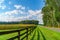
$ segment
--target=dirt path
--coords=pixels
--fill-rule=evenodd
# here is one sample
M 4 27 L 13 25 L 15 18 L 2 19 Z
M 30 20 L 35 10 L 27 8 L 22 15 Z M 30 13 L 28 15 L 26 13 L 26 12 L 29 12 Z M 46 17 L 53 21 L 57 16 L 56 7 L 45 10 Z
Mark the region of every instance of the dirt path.
M 50 27 L 52 28 L 48 27 L 44 27 L 54 31 L 60 32 L 60 28 L 58 28 Z

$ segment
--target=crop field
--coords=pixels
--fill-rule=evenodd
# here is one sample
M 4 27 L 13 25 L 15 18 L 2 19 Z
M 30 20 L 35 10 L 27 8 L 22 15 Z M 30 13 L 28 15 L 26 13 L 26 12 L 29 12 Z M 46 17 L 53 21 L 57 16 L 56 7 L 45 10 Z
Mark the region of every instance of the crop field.
M 53 31 L 43 27 L 39 26 L 37 26 L 37 28 L 29 35 L 28 36 L 28 40 L 60 40 L 60 32 Z M 6 40 L 7 39 L 15 36 L 19 34 L 16 32 L 17 33 L 13 33 L 4 35 L 0 35 L 0 40 Z M 0 30 L 0 32 L 5 31 L 10 31 L 8 30 Z M 26 30 L 22 31 L 21 30 L 21 34 L 25 32 Z M 22 35 L 21 39 L 23 37 Z M 23 39 L 26 40 L 26 39 L 27 38 Z M 17 40 L 16 38 L 15 40 Z
M 15 30 L 22 28 L 35 27 L 37 25 L 31 24 L 3 24 L 1 25 L 0 26 L 0 32 L 3 32 Z M 16 33 L 4 34 L 6 35 L 0 35 L 0 40 L 6 40 L 10 38 L 14 37 L 18 35 L 18 32 L 14 32 Z M 25 31 L 27 30 L 24 30 L 19 33 L 21 34 L 27 32 Z M 26 34 L 21 37 L 21 38 L 25 36 Z M 15 40 L 17 40 L 16 38 Z
M 33 27 L 37 25 L 31 24 L 0 24 L 0 30 L 9 29 L 7 30 L 12 29 L 18 29 L 22 28 Z

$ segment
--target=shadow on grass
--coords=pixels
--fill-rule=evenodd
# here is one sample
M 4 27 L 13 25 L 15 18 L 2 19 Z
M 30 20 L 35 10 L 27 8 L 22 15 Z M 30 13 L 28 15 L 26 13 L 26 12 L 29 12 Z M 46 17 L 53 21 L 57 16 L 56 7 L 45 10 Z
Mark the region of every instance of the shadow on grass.
M 38 36 L 37 40 L 40 40 L 40 33 L 38 29 Z
M 41 36 L 42 34 L 43 40 L 47 40 L 46 39 L 44 35 L 40 29 L 39 29 Z
M 33 36 L 31 40 L 35 40 L 34 39 L 36 32 L 37 31 L 35 31 Z

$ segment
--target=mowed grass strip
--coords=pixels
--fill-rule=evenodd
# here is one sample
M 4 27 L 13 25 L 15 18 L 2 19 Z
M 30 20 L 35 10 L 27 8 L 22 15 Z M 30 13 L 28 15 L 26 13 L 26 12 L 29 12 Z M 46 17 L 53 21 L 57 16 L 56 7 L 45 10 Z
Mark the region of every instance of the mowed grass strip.
M 18 29 L 22 28 L 33 27 L 37 25 L 33 24 L 0 24 L 0 30 L 11 29 Z
M 34 39 L 36 32 L 35 30 L 34 33 L 32 36 L 31 40 L 35 40 Z
M 42 40 L 46 39 L 46 40 L 60 40 L 60 32 L 53 31 L 43 27 L 40 27 L 40 26 L 37 27 L 40 29 L 40 33 L 42 32 L 44 36 L 44 37 L 42 37 L 43 38 Z M 44 38 L 45 37 L 45 38 Z

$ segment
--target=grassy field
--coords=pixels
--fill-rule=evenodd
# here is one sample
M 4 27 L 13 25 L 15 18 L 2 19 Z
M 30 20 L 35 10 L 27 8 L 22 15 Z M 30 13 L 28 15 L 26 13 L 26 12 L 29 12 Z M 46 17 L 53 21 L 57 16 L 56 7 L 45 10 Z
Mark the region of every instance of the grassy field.
M 12 29 L 18 29 L 22 28 L 33 27 L 37 25 L 31 24 L 0 24 L 0 30 L 2 30 L 9 29 L 7 30 Z
M 32 32 L 30 36 L 29 34 L 29 40 L 60 40 L 60 32 L 53 31 L 43 27 L 39 26 L 33 31 L 33 34 Z M 5 35 L 1 35 L 0 38 L 0 40 L 5 40 L 9 38 L 13 37 L 17 35 L 17 32 L 15 33 Z M 24 32 L 26 31 L 23 31 L 20 33 Z M 0 31 L 2 31 L 1 29 Z M 15 40 L 17 40 L 16 38 Z M 26 40 L 25 38 L 24 40 Z
M 15 30 L 22 28 L 33 27 L 37 26 L 33 24 L 3 24 L 1 25 L 0 26 L 0 32 L 8 31 Z M 4 35 L 0 35 L 0 40 L 6 40 L 10 38 L 14 37 L 18 35 L 17 31 L 16 33 L 13 33 Z M 20 34 L 21 34 L 27 31 L 25 30 L 23 31 L 21 31 Z M 21 39 L 23 37 L 22 35 Z M 16 40 L 17 40 L 17 39 L 16 38 Z
M 60 32 L 53 31 L 43 27 L 38 26 L 36 29 L 36 30 L 33 37 L 32 36 L 32 40 L 60 40 Z

